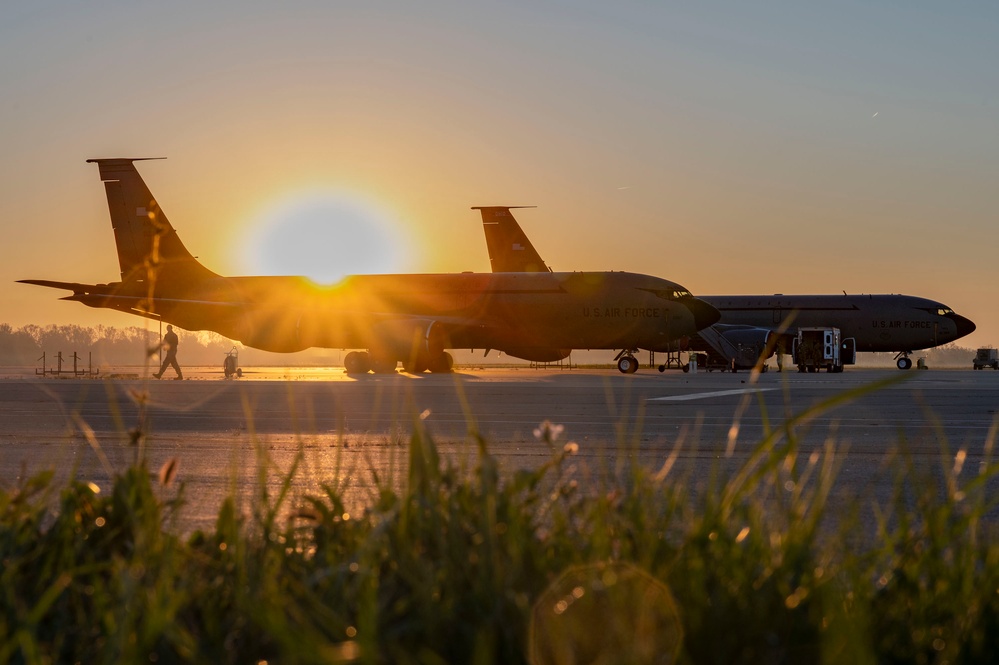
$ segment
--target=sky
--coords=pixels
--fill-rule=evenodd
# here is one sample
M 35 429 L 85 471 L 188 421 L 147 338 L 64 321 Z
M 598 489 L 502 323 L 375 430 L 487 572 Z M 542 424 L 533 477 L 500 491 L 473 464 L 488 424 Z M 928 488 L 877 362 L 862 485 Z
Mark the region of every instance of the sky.
M 186 245 L 208 268 L 223 274 L 307 274 L 328 282 L 345 273 L 489 271 L 480 217 L 471 205 L 534 205 L 516 215 L 542 256 L 556 270 L 616 270 L 650 274 L 680 283 L 696 294 L 903 293 L 937 299 L 979 324 L 964 346 L 999 344 L 999 223 L 999 4 L 992 2 L 624 2 L 186 2 L 37 1 L 0 6 L 0 324 L 142 325 L 142 319 L 58 301 L 61 292 L 15 283 L 19 278 L 108 283 L 119 275 L 104 193 L 92 157 L 167 157 L 137 167 Z

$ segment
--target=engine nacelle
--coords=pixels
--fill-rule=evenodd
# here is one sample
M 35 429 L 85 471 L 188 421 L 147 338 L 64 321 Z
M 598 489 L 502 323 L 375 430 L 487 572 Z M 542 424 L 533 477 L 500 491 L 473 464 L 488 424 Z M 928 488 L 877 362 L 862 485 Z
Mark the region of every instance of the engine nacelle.
M 499 349 L 511 356 L 534 362 L 555 362 L 566 358 L 571 354 L 571 349 L 559 349 L 539 347 L 510 347 Z
M 444 326 L 439 321 L 424 319 L 394 319 L 380 322 L 373 328 L 368 346 L 372 351 L 394 356 L 400 360 L 421 356 L 432 358 L 440 356 L 449 345 L 448 336 Z
M 764 328 L 750 327 L 736 327 L 722 331 L 722 335 L 730 342 L 738 347 L 747 348 L 753 348 L 758 350 L 757 355 L 765 349 L 769 341 L 772 331 Z
M 770 357 L 776 349 L 769 344 L 771 340 L 772 331 L 768 329 L 748 326 L 734 326 L 719 331 L 724 338 L 735 347 L 738 353 L 736 360 L 737 365 L 741 367 L 753 367 L 760 361 Z
M 288 316 L 287 311 L 272 309 L 266 310 L 255 310 L 240 317 L 236 323 L 232 336 L 246 346 L 271 352 L 286 353 L 302 351 L 312 346 L 308 340 L 301 339 L 298 330 L 298 317 Z

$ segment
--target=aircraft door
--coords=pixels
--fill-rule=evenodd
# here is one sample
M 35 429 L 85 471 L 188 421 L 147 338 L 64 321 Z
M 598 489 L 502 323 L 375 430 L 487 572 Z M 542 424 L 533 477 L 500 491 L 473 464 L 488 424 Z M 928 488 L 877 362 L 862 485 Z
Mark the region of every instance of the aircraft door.
M 773 315 L 773 323 L 779 325 L 782 319 L 782 310 L 779 305 L 774 307 L 772 311 Z
M 842 341 L 841 358 L 843 365 L 854 365 L 856 362 L 856 342 L 855 338 L 847 338 Z

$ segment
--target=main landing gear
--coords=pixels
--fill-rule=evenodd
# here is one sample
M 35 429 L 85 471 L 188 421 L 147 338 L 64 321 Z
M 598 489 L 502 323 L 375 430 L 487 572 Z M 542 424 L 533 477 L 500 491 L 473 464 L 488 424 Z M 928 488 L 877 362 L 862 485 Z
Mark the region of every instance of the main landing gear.
M 394 373 L 398 362 L 393 358 L 372 354 L 368 352 L 349 352 L 344 359 L 344 366 L 345 370 L 348 375 L 354 375 L 365 374 L 371 371 L 377 374 L 383 374 Z
M 621 351 L 615 358 L 619 371 L 625 374 L 633 374 L 639 369 L 639 361 L 633 356 L 634 351 L 625 349 Z
M 404 371 L 411 374 L 419 374 L 428 370 L 434 373 L 451 373 L 453 366 L 453 358 L 449 352 L 443 352 L 432 359 L 421 355 L 414 359 L 410 359 L 402 361 Z
M 909 358 L 910 351 L 901 351 L 896 356 L 896 366 L 901 370 L 909 370 L 912 366 L 912 362 Z
M 347 375 L 356 375 L 365 374 L 371 371 L 377 374 L 390 374 L 395 372 L 399 361 L 393 356 L 375 354 L 365 351 L 354 351 L 347 354 L 344 359 L 344 367 Z M 445 351 L 433 358 L 419 358 L 415 361 L 403 361 L 403 369 L 409 373 L 421 373 L 429 369 L 432 373 L 451 373 L 453 366 L 453 358 L 450 353 Z

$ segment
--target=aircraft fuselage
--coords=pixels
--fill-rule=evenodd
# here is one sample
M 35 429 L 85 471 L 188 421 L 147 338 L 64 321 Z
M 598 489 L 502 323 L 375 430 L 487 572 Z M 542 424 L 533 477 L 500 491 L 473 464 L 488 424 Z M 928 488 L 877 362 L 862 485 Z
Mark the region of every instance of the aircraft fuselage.
M 928 299 L 909 295 L 881 294 L 877 295 L 789 295 L 757 296 L 739 295 L 705 296 L 700 297 L 722 313 L 718 325 L 744 325 L 775 330 L 786 325 L 792 334 L 798 327 L 835 327 L 840 329 L 844 338 L 855 338 L 857 351 L 872 352 L 915 351 L 951 342 L 972 332 L 975 326 L 970 320 L 957 314 L 941 303 Z
M 650 276 L 623 272 L 581 272 L 577 273 L 495 273 L 354 275 L 333 286 L 322 287 L 303 277 L 214 277 L 180 289 L 166 282 L 149 290 L 144 283 L 115 283 L 67 298 L 95 307 L 108 307 L 165 321 L 189 330 L 210 330 L 253 347 L 276 352 L 291 352 L 313 347 L 336 348 L 387 347 L 402 358 L 415 333 L 435 323 L 447 330 L 447 348 L 498 349 L 529 360 L 558 360 L 571 349 L 633 349 L 666 350 L 676 339 L 691 335 L 718 316 L 674 282 Z M 135 304 L 150 293 L 152 306 Z

